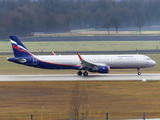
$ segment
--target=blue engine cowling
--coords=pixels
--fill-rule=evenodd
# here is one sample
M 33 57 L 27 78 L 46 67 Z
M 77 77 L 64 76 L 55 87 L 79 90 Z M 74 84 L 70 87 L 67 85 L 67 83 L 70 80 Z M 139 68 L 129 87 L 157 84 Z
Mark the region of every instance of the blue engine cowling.
M 96 66 L 92 67 L 90 70 L 89 68 L 89 72 L 93 72 L 104 73 L 109 73 L 110 69 L 110 66 Z

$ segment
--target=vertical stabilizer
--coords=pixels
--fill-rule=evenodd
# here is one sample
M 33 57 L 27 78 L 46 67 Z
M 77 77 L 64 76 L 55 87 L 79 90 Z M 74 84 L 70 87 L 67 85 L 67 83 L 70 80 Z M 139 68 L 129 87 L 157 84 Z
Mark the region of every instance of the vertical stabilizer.
M 15 36 L 10 36 L 10 40 L 11 44 L 14 54 L 15 57 L 28 56 L 32 56 L 32 55 L 28 50 L 19 39 Z

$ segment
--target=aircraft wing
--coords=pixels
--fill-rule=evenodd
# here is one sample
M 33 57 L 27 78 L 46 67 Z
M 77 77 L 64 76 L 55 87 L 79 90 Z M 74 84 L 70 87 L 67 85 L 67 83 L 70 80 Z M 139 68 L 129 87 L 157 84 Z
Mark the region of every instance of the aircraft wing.
M 78 56 L 81 62 L 81 67 L 79 68 L 80 70 L 85 69 L 90 69 L 96 66 L 106 66 L 106 64 L 101 63 L 103 64 L 99 63 L 98 64 L 96 63 L 89 62 L 83 59 L 79 53 L 77 53 Z

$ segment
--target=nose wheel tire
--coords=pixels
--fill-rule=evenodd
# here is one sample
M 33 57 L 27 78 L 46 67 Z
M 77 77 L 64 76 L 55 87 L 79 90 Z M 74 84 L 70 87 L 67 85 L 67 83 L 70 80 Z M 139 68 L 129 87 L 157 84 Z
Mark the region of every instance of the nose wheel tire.
M 138 72 L 138 75 L 141 75 L 141 72 Z
M 136 74 L 141 75 L 140 68 L 137 68 L 138 72 L 138 73 Z

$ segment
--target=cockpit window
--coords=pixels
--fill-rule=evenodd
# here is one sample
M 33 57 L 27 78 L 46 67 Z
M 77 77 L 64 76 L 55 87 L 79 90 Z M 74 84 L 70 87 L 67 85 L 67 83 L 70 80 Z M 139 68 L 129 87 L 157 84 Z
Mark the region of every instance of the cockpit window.
M 147 60 L 152 60 L 149 58 L 147 58 Z

